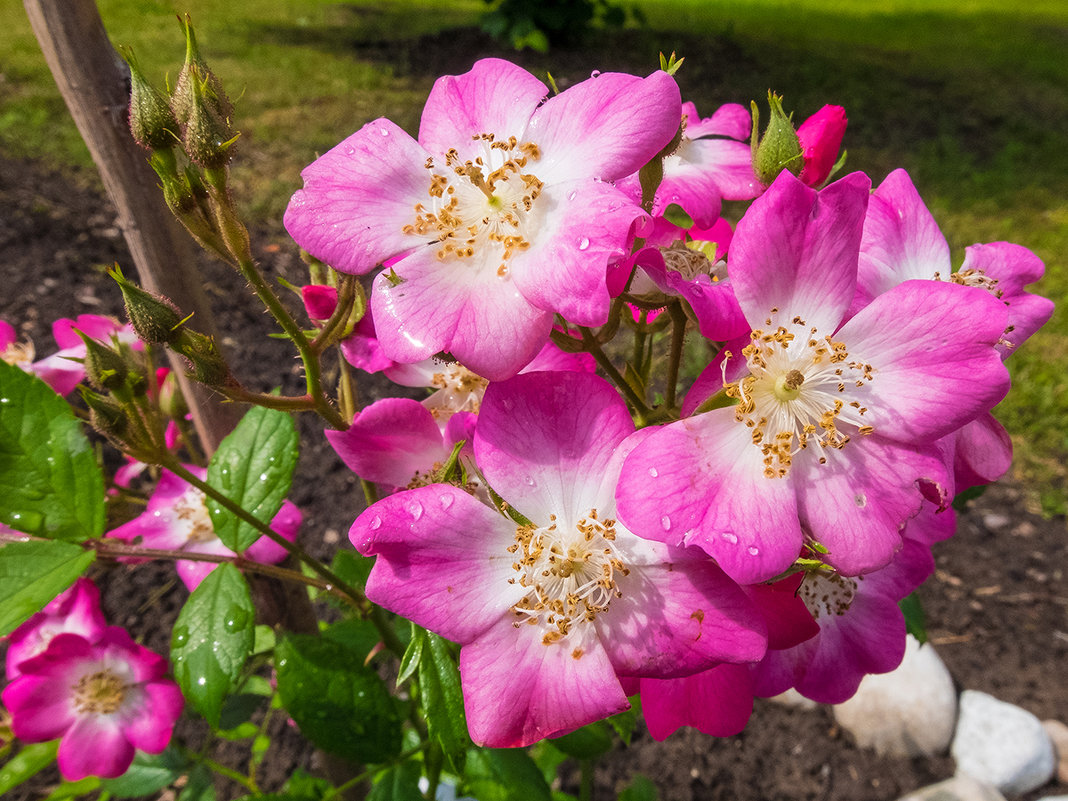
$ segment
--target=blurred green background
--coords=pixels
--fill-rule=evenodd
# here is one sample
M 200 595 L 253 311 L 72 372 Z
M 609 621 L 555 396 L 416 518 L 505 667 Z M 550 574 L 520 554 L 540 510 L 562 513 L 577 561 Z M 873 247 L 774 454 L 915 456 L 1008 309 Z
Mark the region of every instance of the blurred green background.
M 684 93 L 706 115 L 721 103 L 763 99 L 773 87 L 800 121 L 826 103 L 845 105 L 849 116 L 847 169 L 863 169 L 878 183 L 894 167 L 906 167 L 952 246 L 956 265 L 970 243 L 1009 240 L 1031 248 L 1047 263 L 1047 276 L 1036 290 L 1058 302 L 1066 296 L 1068 239 L 1068 3 L 1058 0 L 1011 3 L 1001 0 L 732 0 L 626 0 L 646 21 L 595 30 L 579 44 L 545 53 L 517 52 L 479 31 L 479 21 L 490 7 L 481 0 L 370 0 L 364 3 L 297 0 L 99 0 L 100 11 L 114 42 L 132 46 L 143 68 L 161 87 L 176 75 L 185 50 L 175 14 L 191 13 L 203 52 L 235 101 L 241 138 L 233 175 L 246 210 L 263 226 L 263 235 L 282 239 L 281 214 L 305 164 L 371 119 L 386 115 L 414 134 L 423 102 L 436 74 L 464 72 L 478 56 L 510 57 L 539 74 L 550 71 L 561 87 L 584 78 L 594 69 L 646 73 L 656 68 L 658 52 L 676 52 L 687 59 L 677 77 Z M 1060 305 L 1052 321 L 1010 360 L 1015 389 L 996 411 L 1016 442 L 1016 475 L 1029 490 L 1032 502 L 1048 514 L 1068 513 L 1068 316 Z M 0 152 L 90 174 L 91 163 L 47 71 L 20 5 L 10 0 L 0 8 Z

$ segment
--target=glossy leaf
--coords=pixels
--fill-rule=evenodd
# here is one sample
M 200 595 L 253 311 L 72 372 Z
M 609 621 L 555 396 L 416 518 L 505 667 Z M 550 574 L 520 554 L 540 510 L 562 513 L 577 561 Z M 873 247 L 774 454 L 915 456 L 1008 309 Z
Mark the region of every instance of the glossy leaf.
M 42 743 L 26 745 L 0 768 L 0 797 L 31 778 L 54 761 L 58 750 L 59 740 Z
M 185 772 L 188 766 L 176 749 L 169 748 L 159 754 L 153 755 L 138 751 L 135 755 L 132 763 L 127 771 L 120 777 L 101 780 L 101 789 L 117 798 L 128 798 L 145 796 L 153 794 L 172 783 Z
M 419 788 L 419 780 L 421 776 L 421 766 L 412 760 L 408 760 L 383 772 L 376 777 L 375 783 L 367 797 L 367 801 L 424 801 L 424 797 Z
M 551 791 L 538 767 L 524 749 L 503 749 L 473 748 L 468 751 L 465 766 L 463 791 L 482 801 L 551 801 Z
M 95 552 L 84 550 L 75 544 L 57 541 L 13 541 L 0 546 L 0 636 L 8 634 L 29 617 L 43 608 L 47 603 L 73 583 L 95 559 Z
M 444 754 L 456 771 L 462 771 L 466 750 L 471 744 L 467 728 L 459 671 L 454 657 L 446 640 L 431 632 L 424 632 L 425 642 L 422 656 L 418 664 L 419 688 L 430 737 L 437 739 Z

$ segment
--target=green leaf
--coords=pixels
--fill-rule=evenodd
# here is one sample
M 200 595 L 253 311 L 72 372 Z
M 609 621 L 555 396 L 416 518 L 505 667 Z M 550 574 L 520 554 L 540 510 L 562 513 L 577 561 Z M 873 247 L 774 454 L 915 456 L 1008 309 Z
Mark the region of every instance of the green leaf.
M 74 782 L 63 782 L 56 786 L 42 801 L 65 801 L 92 793 L 99 789 L 101 784 L 101 778 L 90 776 Z
M 399 753 L 401 741 L 400 721 L 391 696 L 379 676 L 361 663 L 349 649 L 334 641 L 306 635 L 289 635 L 279 643 L 275 650 L 278 690 L 285 707 L 305 737 L 326 751 L 363 763 L 384 762 Z
M 614 745 L 608 726 L 602 721 L 597 721 L 560 737 L 550 739 L 552 744 L 562 752 L 576 759 L 594 759 L 610 751 Z
M 629 746 L 639 718 L 641 709 L 639 695 L 635 694 L 628 699 L 631 705 L 629 709 L 611 716 L 607 720 L 625 745 Z
M 907 632 L 918 640 L 922 644 L 927 641 L 926 616 L 918 593 L 914 591 L 899 602 L 899 606 L 905 618 Z
M 311 774 L 298 767 L 292 772 L 283 789 L 286 793 L 309 799 L 320 799 L 330 791 L 333 787 L 329 781 Z
M 232 564 L 221 564 L 206 577 L 192 594 L 179 614 L 172 635 L 171 659 L 174 666 L 174 674 L 186 699 L 203 715 L 213 727 L 218 727 L 223 700 L 230 692 L 253 647 L 255 612 L 248 585 L 239 571 Z
M 695 225 L 694 221 L 686 211 L 679 205 L 672 203 L 667 206 L 663 213 L 664 218 L 674 225 L 687 231 Z
M 419 788 L 419 780 L 421 776 L 421 768 L 418 762 L 408 760 L 381 773 L 376 777 L 374 785 L 367 797 L 367 801 L 424 801 L 424 797 Z
M 429 735 L 440 743 L 443 753 L 457 772 L 462 772 L 466 750 L 471 744 L 467 726 L 459 672 L 455 659 L 446 640 L 431 632 L 426 632 L 422 658 L 418 665 L 420 693 Z
M 368 577 L 375 560 L 370 557 L 365 557 L 353 550 L 343 549 L 337 552 L 331 567 L 332 571 L 345 582 L 350 585 L 359 588 L 365 586 Z
M 279 510 L 290 488 L 298 453 L 298 440 L 292 416 L 284 412 L 254 406 L 230 434 L 221 442 L 208 467 L 207 483 L 263 522 L 269 524 Z M 245 550 L 262 535 L 253 526 L 239 519 L 210 498 L 206 501 L 216 534 L 229 549 L 239 552 Z
M 407 647 L 401 659 L 396 685 L 398 688 L 416 673 L 419 667 L 426 638 L 426 631 L 412 622 L 411 627 L 412 635 Z
M 198 764 L 189 772 L 187 782 L 177 797 L 177 801 L 215 801 L 214 781 L 212 772 L 202 764 Z
M 658 791 L 653 782 L 643 775 L 639 774 L 635 774 L 630 783 L 618 796 L 618 801 L 657 801 L 658 797 Z
M 540 770 L 524 749 L 501 749 L 473 748 L 468 751 L 465 766 L 463 792 L 484 801 L 551 801 L 551 791 Z
M 32 777 L 55 760 L 58 749 L 59 740 L 49 742 L 22 746 L 18 753 L 6 762 L 0 769 L 0 797 Z
M 169 785 L 185 772 L 188 766 L 185 760 L 175 749 L 169 747 L 160 754 L 152 755 L 139 751 L 135 754 L 132 764 L 122 776 L 101 780 L 101 789 L 119 798 L 130 798 L 150 795 Z
M 95 552 L 84 550 L 75 544 L 58 541 L 13 541 L 0 546 L 0 636 L 8 634 L 33 614 L 39 611 L 51 600 L 75 581 L 95 559 Z
M 339 621 L 326 627 L 322 632 L 322 636 L 344 645 L 356 655 L 361 663 L 365 661 L 369 653 L 381 640 L 381 635 L 372 621 L 358 618 L 353 618 Z
M 104 528 L 104 482 L 94 451 L 69 405 L 41 380 L 0 360 L 0 522 L 20 531 L 52 539 L 81 540 L 101 536 Z
M 267 705 L 267 699 L 260 695 L 243 692 L 228 696 L 222 704 L 218 726 L 221 731 L 230 731 L 249 721 L 257 710 Z M 258 727 L 253 726 L 253 731 L 258 733 Z

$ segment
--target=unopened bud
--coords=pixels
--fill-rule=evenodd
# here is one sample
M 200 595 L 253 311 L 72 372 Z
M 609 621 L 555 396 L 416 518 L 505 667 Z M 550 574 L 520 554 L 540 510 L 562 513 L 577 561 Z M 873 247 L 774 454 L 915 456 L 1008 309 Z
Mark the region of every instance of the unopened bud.
M 193 82 L 194 72 L 199 75 L 201 81 L 208 84 L 217 113 L 224 118 L 231 118 L 233 111 L 233 106 L 223 90 L 221 82 L 211 70 L 200 53 L 190 18 L 187 14 L 184 19 L 178 18 L 186 38 L 186 52 L 185 61 L 177 77 L 171 100 L 171 106 L 180 125 L 186 125 L 192 112 L 193 100 Z
M 121 354 L 114 349 L 74 328 L 75 333 L 82 339 L 86 347 L 86 353 L 83 363 L 88 380 L 96 388 L 102 390 L 117 390 L 124 386 L 129 370 L 124 358 Z
M 91 425 L 110 440 L 121 446 L 124 445 L 124 440 L 129 428 L 129 421 L 122 406 L 109 397 L 95 392 L 82 386 L 80 390 L 83 399 L 89 409 Z
M 158 404 L 161 412 L 169 418 L 180 420 L 188 414 L 189 410 L 179 385 L 177 375 L 172 372 L 168 372 L 159 385 L 159 395 Z
M 803 166 L 801 145 L 789 115 L 784 112 L 780 96 L 769 91 L 768 98 L 770 118 L 762 138 L 758 139 L 759 111 L 755 101 L 751 104 L 753 124 L 751 138 L 752 165 L 755 175 L 763 185 L 769 186 L 785 168 L 795 175 L 799 174 Z
M 183 320 L 176 306 L 169 299 L 149 292 L 127 280 L 117 267 L 108 273 L 118 284 L 124 299 L 127 316 L 137 335 L 144 342 L 155 344 L 167 344 L 176 338 Z
M 191 376 L 199 382 L 212 386 L 219 386 L 228 383 L 231 379 L 230 371 L 212 337 L 183 327 L 179 332 L 179 336 L 170 344 L 171 348 L 182 355 L 189 362 Z
M 152 150 L 172 148 L 178 142 L 178 122 L 164 95 L 155 88 L 146 78 L 135 61 L 132 50 L 128 48 L 120 48 L 120 53 L 129 65 L 131 77 L 131 94 L 129 112 L 129 122 L 132 135 L 139 145 Z
M 228 163 L 231 157 L 230 151 L 238 135 L 231 126 L 229 117 L 220 113 L 219 104 L 213 100 L 210 82 L 200 76 L 199 71 L 194 67 L 191 79 L 193 101 L 190 108 L 190 112 L 182 130 L 182 140 L 185 150 L 191 161 L 204 168 L 218 168 Z
M 800 180 L 808 186 L 818 187 L 831 178 L 844 160 L 844 151 L 841 159 L 837 158 L 847 125 L 847 119 L 844 107 L 833 105 L 826 105 L 800 125 L 797 134 L 802 148 L 804 165 L 799 175 Z

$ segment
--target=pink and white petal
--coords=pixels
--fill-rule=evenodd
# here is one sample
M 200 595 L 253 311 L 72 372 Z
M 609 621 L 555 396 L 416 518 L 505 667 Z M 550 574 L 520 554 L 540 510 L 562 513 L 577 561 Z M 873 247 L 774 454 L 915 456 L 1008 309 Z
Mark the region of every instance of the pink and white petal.
M 616 494 L 618 516 L 630 530 L 639 536 L 672 544 L 696 545 L 715 558 L 726 573 L 740 585 L 769 580 L 793 563 L 800 549 L 803 537 L 797 514 L 795 491 L 789 480 L 765 478 L 762 451 L 753 445 L 747 429 L 735 421 L 732 409 L 718 409 L 662 427 L 636 447 L 625 461 Z
M 690 726 L 710 736 L 721 737 L 733 736 L 743 731 L 752 713 L 753 699 L 753 682 L 750 669 L 747 665 L 723 664 L 691 676 L 664 680 L 649 678 L 641 678 L 642 713 L 650 734 L 656 741 L 662 741 L 683 726 Z
M 901 547 L 901 526 L 920 510 L 923 500 L 918 484 L 922 478 L 944 485 L 948 480 L 945 466 L 930 450 L 917 446 L 909 447 L 874 435 L 849 441 L 842 451 L 828 456 L 826 464 L 820 464 L 814 459 L 795 459 L 791 469 L 797 491 L 800 516 L 814 539 L 830 550 L 824 559 L 845 575 L 852 576 L 878 569 L 888 564 Z
M 731 246 L 730 275 L 742 310 L 751 324 L 758 325 L 776 308 L 789 319 L 799 315 L 807 325 L 829 333 L 838 327 L 855 294 L 858 255 L 864 217 L 868 201 L 870 181 L 863 173 L 852 173 L 816 193 L 785 169 L 764 194 L 756 200 L 738 223 Z
M 611 493 L 606 496 L 603 482 L 617 446 L 634 431 L 632 419 L 621 397 L 606 381 L 591 373 L 561 372 L 524 373 L 506 382 L 490 384 L 483 399 L 474 444 L 476 460 L 490 486 L 511 505 L 538 525 L 548 525 L 550 513 L 559 516 L 563 525 L 572 525 L 595 507 L 603 514 L 612 501 Z
M 516 524 L 458 488 L 448 485 L 432 485 L 386 497 L 363 512 L 355 521 L 348 536 L 360 554 L 378 556 L 367 583 L 367 596 L 374 602 L 458 643 L 468 643 L 504 618 L 509 627 L 514 619 L 511 609 L 529 590 L 509 581 L 517 575 L 512 566 L 515 557 L 506 549 L 515 542 Z
M 987 244 L 974 245 L 967 248 L 961 271 L 976 270 L 997 281 L 996 290 L 1000 299 L 1008 305 L 1008 329 L 1003 338 L 1012 345 L 998 344 L 1004 358 L 1010 354 L 1050 319 L 1055 306 L 1051 300 L 1025 291 L 1027 285 L 1038 280 L 1044 275 L 1045 267 L 1041 259 L 1028 249 L 1011 243 L 996 242 Z
M 627 252 L 633 222 L 645 217 L 645 213 L 611 184 L 591 180 L 579 180 L 545 188 L 537 200 L 546 224 L 529 250 L 517 253 L 511 258 L 510 271 L 516 287 L 528 302 L 540 309 L 561 314 L 572 324 L 596 326 L 606 322 L 611 301 L 606 282 L 606 273 L 609 263 L 623 257 Z
M 199 585 L 218 565 L 214 562 L 183 560 L 178 560 L 175 564 L 176 573 L 185 585 L 190 593 L 196 590 Z
M 656 192 L 653 213 L 661 216 L 669 205 L 673 204 L 681 207 L 693 220 L 696 226 L 707 227 L 713 224 L 719 216 L 722 208 L 722 194 L 715 175 L 708 170 L 690 164 L 665 162 L 665 175 Z
M 123 728 L 125 735 L 134 747 L 147 753 L 154 754 L 162 752 L 170 741 L 174 725 L 184 705 L 184 699 L 177 685 L 169 680 L 148 682 L 141 688 L 143 695 L 140 704 L 125 717 Z
M 534 307 L 520 292 L 510 276 L 498 276 L 496 265 L 473 265 L 464 260 L 440 261 L 428 251 L 411 255 L 398 266 L 403 282 L 394 285 L 384 273 L 375 278 L 371 303 L 382 351 L 387 357 L 399 362 L 412 363 L 428 358 L 441 351 L 448 351 L 472 371 L 491 380 L 503 380 L 515 374 L 534 357 L 549 338 L 553 314 Z
M 863 297 L 864 304 L 906 280 L 935 278 L 936 274 L 947 281 L 951 272 L 950 250 L 948 244 L 905 170 L 899 169 L 892 172 L 872 194 L 865 219 L 858 273 L 858 291 Z
M 734 103 L 723 104 L 708 118 L 700 118 L 693 103 L 687 102 L 683 104 L 683 113 L 687 118 L 685 134 L 687 138 L 692 139 L 708 136 L 726 137 L 738 140 L 748 140 L 751 133 L 752 121 L 750 111 L 744 106 Z
M 990 409 L 1004 397 L 1009 387 L 1009 376 L 995 347 L 1005 327 L 1006 307 L 986 290 L 943 282 L 927 281 L 907 281 L 882 294 L 842 327 L 834 338 L 847 344 L 850 358 L 869 364 L 874 370 L 866 419 L 879 435 L 905 442 L 929 441 L 940 437 Z
M 953 466 L 955 489 L 959 492 L 971 487 L 991 483 L 1006 473 L 1011 465 L 1013 448 L 1011 439 L 1002 425 L 989 412 L 981 415 L 950 435 L 954 440 L 954 462 Z
M 427 474 L 432 470 L 434 464 L 446 460 L 448 453 L 443 445 L 441 432 L 432 414 L 418 401 L 405 398 L 384 398 L 373 403 L 361 411 L 346 431 L 326 430 L 325 436 L 342 460 L 360 477 L 373 482 L 399 487 L 406 487 L 418 473 Z
M 499 140 L 518 135 L 524 130 L 534 110 L 548 93 L 548 88 L 532 74 L 518 66 L 500 59 L 488 58 L 477 61 L 467 73 L 455 76 L 447 75 L 436 80 L 423 109 L 419 133 L 419 143 L 430 152 L 440 156 L 454 147 L 462 158 L 473 158 L 480 151 L 473 137 L 485 133 L 494 134 Z
M 113 715 L 86 715 L 79 718 L 70 728 L 60 742 L 57 761 L 61 775 L 68 781 L 77 781 L 88 776 L 98 776 L 104 778 L 114 778 L 122 775 L 129 769 L 136 751 L 126 738 L 120 726 L 118 717 Z
M 535 111 L 521 139 L 532 141 L 541 148 L 541 157 L 533 169 L 538 178 L 547 184 L 595 177 L 609 182 L 636 172 L 670 142 L 679 129 L 681 118 L 681 99 L 678 86 L 673 78 L 662 70 L 644 79 L 621 73 L 605 73 L 582 82 L 549 99 Z
M 561 371 L 584 372 L 592 373 L 596 371 L 596 361 L 590 353 L 577 353 L 565 352 L 551 341 L 545 344 L 534 359 L 523 368 L 522 372 L 549 371 Z
M 84 348 L 84 342 L 76 332 L 80 331 L 91 338 L 107 343 L 111 341 L 112 335 L 118 335 L 123 327 L 115 318 L 101 315 L 83 314 L 74 319 L 64 318 L 54 321 L 52 329 L 54 338 L 59 349 Z
M 622 560 L 631 572 L 616 582 L 622 596 L 613 600 L 609 609 L 596 619 L 599 635 L 617 674 L 664 678 L 687 675 L 710 668 L 716 663 L 754 661 L 763 657 L 767 642 L 765 622 L 745 593 L 700 549 L 678 549 L 651 542 L 634 544 L 663 553 L 658 564 L 637 565 L 628 558 L 627 539 L 621 536 L 617 538 Z
M 84 358 L 84 345 L 81 350 L 73 349 L 58 352 L 31 364 L 28 370 L 49 385 L 57 394 L 65 396 L 74 390 L 85 377 L 85 370 L 80 361 L 75 361 L 67 357 Z
M 475 744 L 491 747 L 524 747 L 545 738 L 563 734 L 628 708 L 629 703 L 592 626 L 580 626 L 567 638 L 547 646 L 542 641 L 544 631 L 540 626 L 526 625 L 514 626 L 511 620 L 504 619 L 460 650 L 460 670 L 468 728 Z
M 416 220 L 415 204 L 429 201 L 430 174 L 425 166 L 428 152 L 399 127 L 384 118 L 369 123 L 336 146 L 303 170 L 304 188 L 293 194 L 284 216 L 285 227 L 298 244 L 313 255 L 341 272 L 356 274 L 366 273 L 387 258 L 426 244 L 426 238 L 404 233 L 402 229 Z
M 25 742 L 45 742 L 59 737 L 78 719 L 70 695 L 71 677 L 64 675 L 38 675 L 24 673 L 7 684 L 2 693 L 3 706 L 10 712 L 12 731 L 17 738 Z M 27 660 L 20 663 L 20 669 L 25 668 Z

